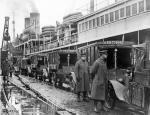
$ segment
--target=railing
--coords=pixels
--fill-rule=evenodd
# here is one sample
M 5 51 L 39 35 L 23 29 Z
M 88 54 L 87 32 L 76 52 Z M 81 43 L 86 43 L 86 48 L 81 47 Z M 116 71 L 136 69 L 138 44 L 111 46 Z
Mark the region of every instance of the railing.
M 56 41 L 58 40 L 47 43 L 37 46 L 35 46 L 29 49 L 26 49 L 25 54 L 28 55 L 31 53 L 42 51 L 55 48 L 62 46 L 68 45 L 73 43 L 77 42 L 78 38 L 77 40 L 78 36 L 79 35 L 75 34 L 71 36 L 64 37 L 65 40 Z

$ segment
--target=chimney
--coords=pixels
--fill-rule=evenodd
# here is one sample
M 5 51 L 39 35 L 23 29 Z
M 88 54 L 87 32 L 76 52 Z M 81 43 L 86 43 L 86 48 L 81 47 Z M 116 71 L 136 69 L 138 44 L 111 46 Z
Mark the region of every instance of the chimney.
M 32 26 L 32 31 L 36 33 L 40 33 L 40 13 L 36 12 L 31 12 L 30 15 L 30 26 Z
M 94 0 L 90 0 L 90 13 L 94 12 Z
M 30 25 L 30 18 L 26 17 L 28 18 L 25 18 L 25 29 L 29 27 Z

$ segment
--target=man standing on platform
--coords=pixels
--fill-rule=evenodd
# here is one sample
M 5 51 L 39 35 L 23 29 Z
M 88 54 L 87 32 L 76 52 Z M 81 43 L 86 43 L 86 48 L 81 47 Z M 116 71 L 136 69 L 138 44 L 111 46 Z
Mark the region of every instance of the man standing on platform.
M 5 59 L 2 63 L 2 73 L 4 82 L 8 81 L 9 71 L 9 65 L 7 57 L 6 60 Z
M 91 97 L 94 101 L 94 111 L 97 112 L 98 112 L 97 105 L 99 101 L 101 104 L 101 109 L 106 110 L 105 106 L 104 108 L 105 100 L 106 89 L 107 83 L 107 71 L 108 73 L 106 63 L 107 55 L 107 51 L 105 50 L 102 51 L 99 51 L 99 57 L 94 63 L 91 69 L 91 73 L 93 80 L 91 93 Z
M 77 97 L 79 103 L 81 101 L 80 97 L 82 92 L 83 94 L 83 101 L 88 101 L 87 98 L 87 94 L 89 91 L 89 69 L 88 64 L 86 60 L 86 54 L 84 53 L 81 54 L 81 59 L 76 62 L 75 67 L 75 73 L 77 81 L 76 88 L 78 99 Z

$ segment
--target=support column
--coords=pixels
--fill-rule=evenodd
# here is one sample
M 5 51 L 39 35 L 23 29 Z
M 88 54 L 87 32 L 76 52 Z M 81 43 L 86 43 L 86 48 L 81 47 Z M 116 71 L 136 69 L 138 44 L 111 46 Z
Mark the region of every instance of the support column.
M 117 79 L 117 51 L 119 50 L 115 49 L 114 51 L 115 51 L 114 57 L 115 55 L 115 61 L 114 59 L 115 63 L 115 79 Z
M 122 42 L 126 41 L 124 39 L 124 33 L 122 37 Z
M 138 32 L 138 44 L 140 44 L 140 38 L 139 29 Z

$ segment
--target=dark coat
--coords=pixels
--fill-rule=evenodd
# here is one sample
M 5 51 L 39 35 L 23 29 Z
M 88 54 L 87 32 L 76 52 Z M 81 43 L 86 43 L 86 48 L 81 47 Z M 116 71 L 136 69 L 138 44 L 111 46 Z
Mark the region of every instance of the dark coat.
M 91 98 L 95 100 L 105 100 L 107 81 L 107 70 L 106 63 L 102 60 L 100 58 L 96 60 L 93 65 L 91 69 L 91 75 L 93 76 L 93 80 L 91 94 Z
M 75 73 L 77 80 L 76 91 L 78 92 L 89 91 L 89 71 L 88 64 L 85 60 L 85 62 L 80 59 L 80 60 L 76 62 L 75 67 Z
M 5 60 L 2 64 L 2 75 L 4 76 L 8 76 L 10 71 L 9 70 L 9 63 L 6 61 Z

